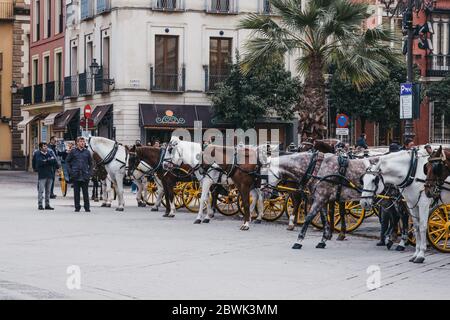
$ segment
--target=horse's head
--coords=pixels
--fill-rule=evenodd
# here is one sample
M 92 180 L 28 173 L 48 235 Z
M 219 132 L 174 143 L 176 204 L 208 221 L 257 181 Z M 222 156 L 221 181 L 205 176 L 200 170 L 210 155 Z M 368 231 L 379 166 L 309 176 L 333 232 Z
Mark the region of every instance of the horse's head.
M 127 176 L 129 177 L 133 177 L 134 175 L 134 171 L 138 165 L 140 161 L 140 160 L 137 154 L 137 149 L 136 145 L 131 146 L 133 147 L 125 146 L 125 148 L 128 153 L 128 159 Z
M 380 158 L 366 159 L 371 163 L 366 171 L 366 172 L 361 178 L 360 182 L 363 189 L 360 202 L 361 206 L 367 210 L 369 210 L 372 206 L 375 196 L 383 191 L 385 183 L 382 175 Z
M 428 198 L 438 198 L 440 193 L 440 189 L 446 179 L 450 174 L 449 168 L 446 164 L 447 160 L 446 155 L 444 151 L 440 145 L 440 148 L 432 153 L 428 161 L 424 166 L 424 174 L 426 174 L 425 192 Z
M 174 168 L 174 167 L 178 167 L 181 166 L 182 162 L 182 151 L 180 147 L 181 141 L 178 137 L 173 136 L 167 146 L 163 162 L 163 166 L 164 170 L 170 170 Z
M 315 140 L 313 138 L 309 137 L 299 145 L 298 152 L 304 152 L 312 150 L 314 147 Z

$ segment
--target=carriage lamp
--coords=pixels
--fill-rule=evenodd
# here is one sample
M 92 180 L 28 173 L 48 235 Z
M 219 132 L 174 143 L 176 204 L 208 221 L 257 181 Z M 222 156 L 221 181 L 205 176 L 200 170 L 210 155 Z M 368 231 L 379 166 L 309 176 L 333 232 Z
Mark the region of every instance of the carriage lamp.
M 13 80 L 11 87 L 10 85 L 11 91 L 12 94 L 16 94 L 18 90 L 18 86 L 16 82 L 14 81 Z
M 89 68 L 90 68 L 92 76 L 93 75 L 97 75 L 99 71 L 100 67 L 96 61 L 96 59 L 94 58 L 92 63 Z

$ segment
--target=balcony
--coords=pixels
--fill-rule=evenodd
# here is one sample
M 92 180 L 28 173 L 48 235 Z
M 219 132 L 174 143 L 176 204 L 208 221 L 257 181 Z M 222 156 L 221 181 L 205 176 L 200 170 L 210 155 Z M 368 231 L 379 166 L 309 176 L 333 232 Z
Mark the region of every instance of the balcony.
M 427 70 L 426 72 L 428 77 L 444 77 L 449 74 L 450 74 L 450 55 L 449 55 L 432 54 L 427 56 Z
M 80 0 L 81 14 L 81 20 L 86 20 L 90 19 L 94 17 L 94 5 L 93 7 L 94 1 L 90 0 Z
M 111 1 L 109 0 L 97 0 L 97 4 L 96 9 L 97 14 L 101 14 L 103 13 L 110 12 L 111 10 Z
M 238 5 L 237 7 L 238 0 L 206 0 L 206 12 L 210 13 L 219 14 L 238 14 Z
M 155 71 L 153 65 L 150 68 L 150 90 L 154 92 L 181 93 L 185 91 L 185 83 L 186 71 L 184 66 L 179 70 L 175 72 L 171 73 L 163 72 L 157 70 Z
M 229 76 L 229 70 L 222 70 L 222 72 L 218 73 L 216 72 L 212 72 L 209 70 L 209 66 L 204 66 L 205 76 L 205 92 L 210 92 L 214 91 L 217 87 L 218 84 L 225 81 Z
M 92 87 L 92 78 L 91 74 L 86 72 L 87 73 L 83 73 L 79 74 L 79 79 L 78 77 L 79 83 L 79 95 L 81 96 L 85 96 L 92 95 L 93 92 Z
M 23 91 L 24 98 L 24 105 L 36 104 L 53 102 L 57 101 L 61 101 L 63 97 L 62 88 L 63 90 L 63 83 L 60 81 L 54 81 L 43 84 L 40 84 L 32 86 L 25 87 Z
M 13 3 L 11 0 L 10 2 L 0 1 L 0 20 L 12 20 L 14 17 L 14 10 Z
M 178 11 L 184 11 L 185 9 L 185 1 L 183 0 L 153 0 L 153 7 L 152 5 L 153 10 L 162 11 L 173 11 L 171 12 Z
M 109 70 L 109 68 L 101 67 L 100 67 L 97 74 L 94 77 L 94 92 L 97 93 L 107 93 L 111 91 L 110 87 L 114 82 L 114 80 L 110 79 Z
M 64 78 L 64 97 L 74 98 L 78 96 L 78 75 L 72 75 L 74 76 L 69 76 Z

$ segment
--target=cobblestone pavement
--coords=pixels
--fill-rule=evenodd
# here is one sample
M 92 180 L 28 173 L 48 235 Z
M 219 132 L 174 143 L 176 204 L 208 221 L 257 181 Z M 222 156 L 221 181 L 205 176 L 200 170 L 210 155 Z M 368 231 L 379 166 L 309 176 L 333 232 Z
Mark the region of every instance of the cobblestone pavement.
M 216 215 L 209 225 L 193 225 L 194 215 L 181 210 L 174 219 L 162 219 L 162 212 L 152 212 L 147 208 L 138 208 L 131 193 L 127 190 L 126 211 L 120 214 L 111 209 L 101 208 L 99 203 L 93 203 L 92 213 L 73 213 L 72 189 L 64 199 L 60 196 L 52 202 L 56 211 L 37 211 L 36 176 L 31 173 L 0 171 L 0 197 L 2 206 L 0 212 L 0 299 L 262 299 L 434 299 L 447 298 L 450 284 L 450 256 L 429 249 L 424 264 L 419 265 L 408 262 L 413 250 L 410 246 L 403 254 L 374 246 L 379 227 L 375 217 L 370 219 L 344 241 L 330 240 L 325 250 L 314 249 L 322 233 L 313 230 L 308 233 L 303 250 L 297 251 L 290 249 L 299 231 L 287 232 L 285 222 L 252 225 L 249 232 L 239 231 L 240 219 Z M 369 290 L 367 281 L 379 275 L 380 288 Z M 371 275 L 367 273 L 367 269 L 380 270 Z M 79 281 L 80 289 L 73 289 Z

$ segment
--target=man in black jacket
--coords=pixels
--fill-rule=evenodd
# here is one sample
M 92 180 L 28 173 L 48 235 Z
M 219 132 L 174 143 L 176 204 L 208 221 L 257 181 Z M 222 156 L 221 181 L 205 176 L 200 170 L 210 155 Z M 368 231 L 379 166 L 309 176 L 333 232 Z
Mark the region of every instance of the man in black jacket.
M 44 210 L 43 203 L 43 195 L 45 192 L 45 210 L 54 210 L 50 205 L 50 194 L 52 181 L 54 173 L 53 169 L 56 164 L 56 159 L 52 153 L 48 152 L 48 147 L 46 143 L 41 142 L 39 145 L 39 152 L 35 153 L 34 157 L 36 170 L 38 173 L 38 210 Z
M 49 152 L 50 153 L 54 152 L 53 153 L 54 156 L 57 160 L 57 161 L 54 167 L 53 168 L 53 175 L 51 189 L 51 193 L 50 198 L 55 200 L 56 196 L 54 193 L 54 189 L 55 175 L 57 171 L 60 167 L 58 161 L 57 156 L 59 155 L 56 148 L 56 137 L 54 136 L 53 135 L 50 139 L 50 143 L 48 144 Z
M 83 192 L 83 196 L 84 206 L 85 212 L 90 212 L 89 194 L 88 189 L 89 181 L 92 175 L 92 160 L 90 152 L 86 149 L 86 145 L 84 137 L 78 137 L 76 141 L 77 147 L 73 149 L 68 155 L 66 159 L 66 162 L 68 166 L 68 169 L 74 189 L 74 196 L 75 212 L 79 212 L 81 208 L 80 201 L 80 188 Z

